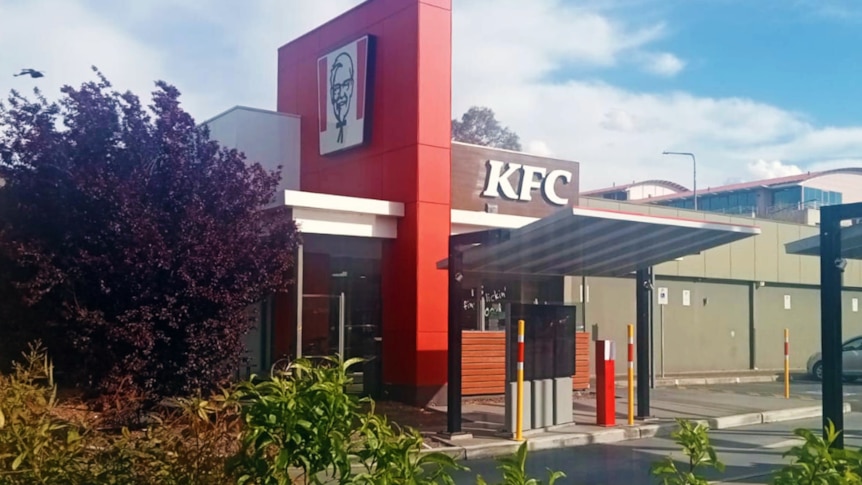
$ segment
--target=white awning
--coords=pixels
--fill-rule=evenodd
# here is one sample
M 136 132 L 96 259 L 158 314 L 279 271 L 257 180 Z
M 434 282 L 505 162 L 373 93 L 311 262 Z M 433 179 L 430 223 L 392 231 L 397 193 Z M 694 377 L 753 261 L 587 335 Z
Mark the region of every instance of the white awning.
M 862 260 L 862 225 L 856 225 L 841 228 L 841 235 L 842 257 L 849 259 L 858 259 Z M 820 252 L 820 236 L 816 235 L 785 244 L 786 253 L 797 255 L 819 256 Z
M 670 261 L 759 234 L 761 230 L 754 226 L 730 224 L 575 207 L 565 209 L 523 227 L 511 230 L 509 239 L 498 244 L 472 246 L 463 252 L 464 270 L 483 273 L 496 273 L 546 275 L 624 276 L 640 269 Z M 447 260 L 438 262 L 438 268 L 447 268 Z

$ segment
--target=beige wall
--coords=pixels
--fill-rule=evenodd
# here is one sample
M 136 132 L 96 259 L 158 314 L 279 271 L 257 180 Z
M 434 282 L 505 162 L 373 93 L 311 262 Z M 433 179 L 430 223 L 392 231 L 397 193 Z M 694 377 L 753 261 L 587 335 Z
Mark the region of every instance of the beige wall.
M 654 350 L 656 374 L 660 376 L 662 368 L 669 374 L 691 372 L 745 370 L 750 368 L 750 345 L 753 337 L 756 369 L 777 370 L 783 368 L 783 342 L 784 328 L 789 328 L 791 341 L 791 368 L 803 369 L 810 354 L 820 350 L 820 308 L 819 289 L 810 287 L 766 285 L 762 287 L 757 285 L 752 295 L 747 284 L 708 282 L 689 280 L 668 280 L 657 277 L 656 287 L 668 287 L 669 304 L 654 307 Z M 586 329 L 593 334 L 593 338 L 614 340 L 618 350 L 617 370 L 621 375 L 625 371 L 626 325 L 635 323 L 635 305 L 634 280 L 619 278 L 587 278 L 586 302 L 581 300 L 581 277 L 566 277 L 565 301 L 578 306 L 579 319 L 585 310 Z M 862 335 L 862 291 L 845 291 L 843 297 L 843 340 Z M 751 295 L 754 299 L 754 333 L 752 338 L 750 315 Z M 683 305 L 683 290 L 690 290 L 690 306 Z M 790 310 L 784 308 L 784 295 L 790 295 Z M 664 333 L 664 358 L 662 358 L 662 329 Z M 590 371 L 595 372 L 594 362 L 591 354 Z M 857 311 L 853 312 L 853 298 L 857 299 Z
M 748 369 L 750 364 L 749 351 L 749 328 L 748 287 L 744 285 L 733 285 L 714 283 L 669 281 L 657 279 L 656 286 L 669 288 L 669 305 L 654 306 L 654 349 L 656 372 L 661 373 L 662 362 L 667 373 Z M 636 312 L 634 279 L 617 278 L 587 278 L 589 301 L 581 301 L 579 277 L 572 277 L 567 287 L 566 301 L 579 306 L 586 314 L 586 329 L 593 334 L 593 339 L 606 339 L 616 342 L 619 357 L 617 363 L 618 370 L 624 373 L 626 356 L 627 324 L 635 324 Z M 683 306 L 682 290 L 690 290 L 690 306 Z M 664 332 L 664 360 L 662 360 L 662 328 Z M 591 358 L 591 372 L 594 372 L 594 363 Z
M 747 369 L 750 365 L 749 348 L 749 290 L 747 285 L 698 282 L 664 281 L 658 278 L 655 287 L 667 287 L 669 296 L 667 305 L 654 305 L 654 324 L 656 344 L 657 373 L 661 368 L 661 347 L 662 327 L 664 331 L 664 368 L 668 373 L 682 372 L 715 371 Z M 683 300 L 683 290 L 690 291 L 690 305 L 685 306 Z
M 755 295 L 756 321 L 756 366 L 762 369 L 778 369 L 782 367 L 783 351 L 783 328 L 789 328 L 791 345 L 791 367 L 796 368 L 804 367 L 810 354 L 820 351 L 820 297 L 819 290 L 812 288 L 767 287 L 757 288 Z M 843 295 L 842 316 L 842 332 L 844 340 L 857 336 L 862 335 L 862 291 L 845 291 Z M 791 310 L 784 310 L 784 295 L 791 295 Z M 852 299 L 858 299 L 857 312 L 853 311 Z
M 784 328 L 789 329 L 791 340 L 791 368 L 803 368 L 809 356 L 820 349 L 820 299 L 818 291 L 810 288 L 797 288 L 764 286 L 757 288 L 755 292 L 755 364 L 758 369 L 783 369 L 784 339 Z M 785 296 L 790 296 L 790 309 L 785 309 Z
M 758 219 L 726 216 L 680 209 L 628 203 L 602 199 L 580 198 L 581 206 L 603 208 L 656 215 L 758 226 L 762 230 L 760 235 L 704 252 L 698 255 L 687 256 L 681 261 L 669 262 L 655 267 L 656 274 L 697 278 L 723 278 L 772 283 L 819 285 L 819 261 L 817 257 L 787 255 L 784 244 L 819 233 L 816 227 Z M 862 288 L 862 261 L 850 261 L 845 271 L 844 286 Z

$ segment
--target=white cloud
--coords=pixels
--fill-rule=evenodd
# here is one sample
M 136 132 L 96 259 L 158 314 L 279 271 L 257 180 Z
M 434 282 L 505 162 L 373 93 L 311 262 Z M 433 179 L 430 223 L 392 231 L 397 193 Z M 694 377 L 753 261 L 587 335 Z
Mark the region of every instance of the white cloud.
M 755 180 L 760 179 L 765 179 L 782 177 L 801 174 L 804 171 L 799 167 L 792 164 L 785 164 L 778 160 L 769 161 L 760 159 L 749 163 L 747 167 L 749 173 L 753 176 Z
M 521 3 L 519 8 L 503 3 L 494 16 L 519 20 L 493 24 L 502 32 L 514 27 L 517 32 L 502 43 L 471 28 L 482 22 L 483 12 L 477 3 L 464 0 L 454 10 L 454 50 L 453 113 L 459 114 L 472 105 L 492 106 L 500 120 L 526 140 L 541 139 L 556 156 L 581 162 L 582 186 L 586 189 L 658 177 L 691 186 L 692 170 L 690 159 L 661 155 L 663 150 L 690 151 L 697 155 L 698 186 L 715 186 L 744 174 L 750 177 L 749 164 L 758 160 L 783 160 L 784 165 L 802 167 L 838 157 L 849 159 L 862 157 L 862 128 L 823 128 L 815 126 L 806 116 L 751 99 L 702 97 L 683 92 L 640 92 L 577 76 L 561 79 L 560 73 L 574 64 L 584 67 L 632 63 L 645 67 L 651 59 L 653 69 L 669 75 L 686 65 L 673 54 L 654 56 L 650 47 L 664 34 L 662 23 L 633 30 L 606 17 L 606 13 L 592 17 L 595 24 L 615 26 L 597 41 L 593 55 L 575 59 L 537 39 L 568 30 L 570 41 L 590 45 L 578 35 L 578 29 L 565 30 L 568 21 L 579 11 L 572 5 L 546 1 Z M 543 34 L 528 36 L 515 25 L 526 16 L 530 26 L 541 25 Z M 507 42 L 518 43 L 517 55 L 513 55 Z M 478 59 L 501 59 L 495 62 L 479 62 Z M 556 9 L 544 8 L 552 2 Z M 521 59 L 528 59 L 522 68 Z
M 486 0 L 454 0 L 453 5 L 453 118 L 474 104 L 492 107 L 502 123 L 518 132 L 527 151 L 580 161 L 584 189 L 648 178 L 665 178 L 690 186 L 691 168 L 688 159 L 660 155 L 663 150 L 693 151 L 698 155 L 698 186 L 718 185 L 731 178 L 754 176 L 748 165 L 767 174 L 776 167 L 758 165 L 758 161 L 780 160 L 781 167 L 793 166 L 806 170 L 862 160 L 862 127 L 819 127 L 801 114 L 749 99 L 696 96 L 685 92 L 642 92 L 597 81 L 605 69 L 640 69 L 669 78 L 687 67 L 685 61 L 657 43 L 671 35 L 659 16 L 628 19 L 608 2 L 569 2 L 561 0 L 497 0 L 490 9 Z M 276 98 L 277 48 L 331 18 L 362 2 L 358 0 L 328 0 L 324 2 L 259 0 L 238 3 L 233 0 L 191 0 L 179 4 L 171 0 L 36 0 L 0 2 L 0 93 L 40 85 L 53 96 L 61 84 L 76 84 L 93 77 L 88 66 L 97 64 L 118 87 L 146 95 L 155 79 L 165 79 L 183 90 L 186 107 L 200 120 L 239 103 L 273 110 Z M 12 78 L 10 74 L 23 67 L 43 68 L 49 75 L 45 79 Z
M 657 75 L 667 77 L 673 77 L 683 70 L 685 66 L 685 62 L 673 54 L 666 52 L 650 54 L 644 55 L 643 63 L 646 70 Z
M 532 140 L 524 147 L 524 151 L 531 154 L 539 156 L 550 157 L 554 156 L 553 152 L 548 146 L 546 142 L 541 140 Z
M 131 0 L 124 2 L 105 0 L 34 0 L 20 1 L 0 0 L 0 92 L 4 96 L 12 88 L 28 92 L 38 85 L 49 98 L 57 98 L 62 84 L 76 85 L 95 78 L 89 66 L 98 66 L 119 90 L 131 90 L 145 99 L 153 89 L 155 81 L 161 79 L 177 86 L 183 94 L 184 106 L 200 121 L 239 103 L 275 110 L 277 48 L 316 26 L 357 4 L 362 0 L 328 0 L 324 2 L 285 2 L 266 0 L 238 3 L 231 0 L 190 0 L 178 3 L 171 0 Z M 46 77 L 37 80 L 10 77 L 24 66 L 46 71 Z

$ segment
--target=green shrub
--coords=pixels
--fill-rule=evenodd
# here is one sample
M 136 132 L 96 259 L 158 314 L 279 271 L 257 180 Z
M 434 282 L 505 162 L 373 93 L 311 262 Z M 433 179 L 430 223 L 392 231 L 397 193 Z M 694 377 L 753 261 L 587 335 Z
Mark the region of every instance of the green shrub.
M 353 453 L 364 470 L 352 476 L 351 483 L 366 485 L 386 485 L 393 484 L 430 485 L 439 483 L 450 484 L 454 483 L 449 473 L 450 470 L 467 470 L 462 466 L 458 465 L 454 459 L 444 453 L 420 453 L 424 440 L 420 433 L 411 429 L 403 430 L 396 425 L 389 423 L 385 417 L 375 414 L 373 406 L 371 410 L 360 418 L 361 423 Z
M 526 473 L 527 443 L 526 441 L 520 445 L 517 452 L 514 456 L 501 458 L 497 461 L 500 463 L 499 469 L 503 471 L 503 481 L 498 485 L 542 485 L 542 482 L 534 478 L 529 478 Z M 549 476 L 548 484 L 553 485 L 558 479 L 567 476 L 562 472 L 548 470 Z M 486 481 L 479 475 L 477 478 L 477 485 L 488 485 Z
M 420 453 L 423 439 L 417 432 L 394 427 L 384 418 L 374 414 L 373 404 L 368 414 L 360 411 L 361 400 L 345 391 L 351 382 L 347 370 L 362 359 L 353 359 L 343 362 L 338 357 L 328 357 L 316 363 L 304 358 L 294 362 L 284 371 L 275 372 L 268 380 L 252 379 L 239 385 L 234 397 L 240 403 L 244 428 L 241 435 L 239 452 L 230 461 L 229 469 L 238 477 L 238 484 L 281 485 L 295 483 L 431 484 L 440 481 L 451 483 L 447 470 L 459 468 L 451 457 L 438 453 Z
M 133 454 L 136 475 L 146 478 L 139 483 L 156 483 L 168 485 L 217 485 L 229 483 L 231 478 L 225 466 L 225 461 L 237 451 L 240 434 L 239 427 L 239 411 L 226 392 L 221 396 L 215 396 L 207 400 L 200 397 L 171 399 L 167 403 L 171 410 L 160 415 L 152 415 L 155 423 L 147 428 L 145 435 L 132 440 L 128 431 L 123 432 L 126 439 L 121 448 L 124 452 Z
M 795 435 L 803 439 L 804 443 L 789 450 L 783 455 L 793 457 L 793 462 L 776 473 L 773 483 L 777 485 L 831 485 L 862 484 L 862 479 L 859 474 L 862 470 L 862 455 L 859 451 L 837 449 L 832 446 L 840 433 L 836 431 L 833 423 L 829 421 L 828 425 L 824 428 L 826 432 L 826 439 L 806 429 L 798 429 L 794 431 Z
M 325 472 L 327 476 L 340 482 L 350 475 L 349 445 L 358 407 L 357 399 L 347 394 L 345 389 L 349 381 L 346 370 L 359 360 L 343 361 L 327 358 L 322 365 L 315 365 L 307 359 L 296 360 L 285 372 L 275 372 L 270 379 L 256 382 L 256 377 L 239 385 L 235 397 L 242 405 L 242 415 L 245 428 L 241 437 L 241 450 L 232 462 L 232 469 L 240 475 L 239 484 L 292 484 L 291 469 L 301 470 L 300 477 L 310 483 L 321 483 L 319 475 Z
M 688 470 L 679 470 L 671 456 L 654 464 L 651 468 L 651 473 L 659 478 L 664 485 L 707 485 L 708 481 L 696 473 L 701 468 L 713 468 L 722 473 L 725 468 L 724 464 L 718 460 L 717 455 L 709 440 L 708 427 L 683 419 L 676 419 L 680 429 L 673 432 L 671 436 L 678 445 L 682 447 L 684 453 L 689 459 Z
M 87 443 L 90 432 L 82 423 L 77 424 L 66 422 L 56 416 L 57 389 L 54 383 L 53 366 L 39 343 L 30 346 L 30 351 L 24 354 L 24 362 L 13 362 L 13 372 L 9 376 L 0 375 L 0 484 L 20 484 L 39 483 L 44 484 L 77 483 L 91 475 L 91 466 L 86 458 L 89 453 Z

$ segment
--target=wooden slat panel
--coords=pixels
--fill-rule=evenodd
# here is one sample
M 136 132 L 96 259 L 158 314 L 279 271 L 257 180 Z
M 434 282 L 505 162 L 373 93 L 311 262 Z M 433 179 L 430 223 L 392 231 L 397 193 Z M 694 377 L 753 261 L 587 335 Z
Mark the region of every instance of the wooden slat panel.
M 590 337 L 588 332 L 580 332 L 576 334 L 575 349 L 576 356 L 575 369 L 575 375 L 573 378 L 573 390 L 584 390 L 589 388 L 589 375 Z
M 462 336 L 465 341 L 472 339 L 480 340 L 485 339 L 503 339 L 506 333 L 502 331 L 463 331 Z
M 464 386 L 471 384 L 475 386 L 479 386 L 498 385 L 502 387 L 505 382 L 504 376 L 462 376 L 462 382 Z
M 505 390 L 505 332 L 483 332 L 469 331 L 463 333 L 463 344 L 462 393 L 465 396 L 504 394 Z M 586 390 L 589 386 L 589 370 L 590 340 L 589 333 L 576 333 L 575 354 L 576 352 L 575 373 L 573 380 L 573 390 Z

